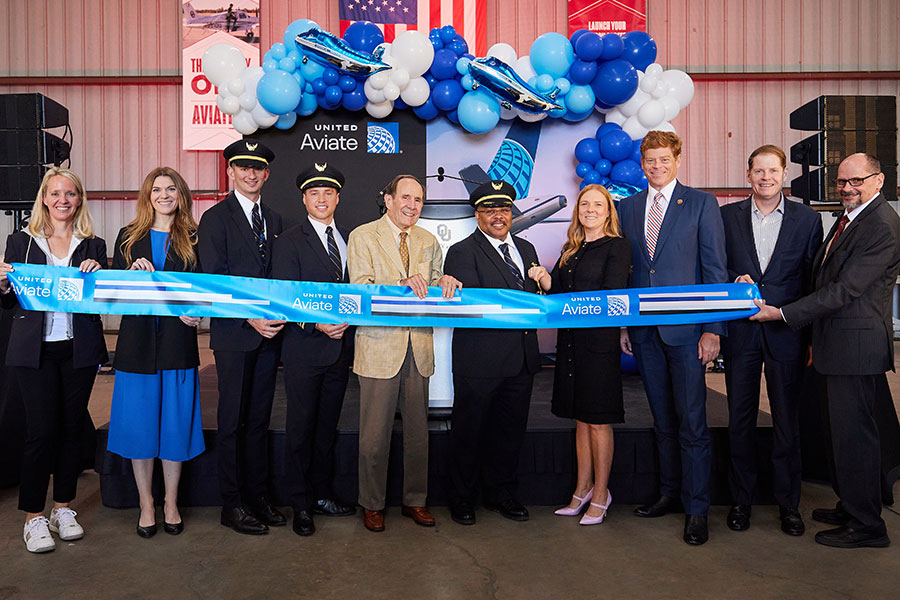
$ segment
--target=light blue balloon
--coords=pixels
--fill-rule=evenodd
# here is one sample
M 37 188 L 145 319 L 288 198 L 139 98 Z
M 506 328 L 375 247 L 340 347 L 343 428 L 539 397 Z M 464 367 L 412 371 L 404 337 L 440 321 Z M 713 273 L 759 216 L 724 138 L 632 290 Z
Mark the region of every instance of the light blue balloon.
M 580 115 L 593 109 L 595 98 L 593 91 L 589 85 L 577 85 L 571 87 L 566 97 L 566 103 L 570 111 Z
M 558 96 L 554 101 L 562 107 L 559 109 L 551 109 L 547 114 L 552 118 L 560 118 L 564 116 L 568 111 L 567 101 L 567 96 Z
M 270 57 L 278 61 L 286 57 L 287 51 L 284 44 L 277 42 L 274 43 L 269 51 Z
M 278 61 L 271 58 L 263 60 L 262 67 L 265 72 L 273 71 L 278 69 Z
M 569 69 L 574 60 L 574 51 L 571 43 L 567 37 L 557 32 L 549 32 L 538 37 L 532 45 L 529 54 L 532 66 L 536 73 L 549 75 L 554 79 L 563 77 Z
M 461 79 L 460 83 L 464 89 L 468 91 L 473 89 L 474 80 L 471 74 L 466 73 Z
M 303 55 L 299 51 L 295 50 L 291 50 L 287 53 L 287 57 L 292 59 L 296 65 L 300 65 L 302 60 Z
M 539 75 L 537 78 L 535 87 L 541 92 L 549 92 L 554 86 L 554 79 L 549 75 Z
M 464 76 L 468 74 L 468 66 L 471 61 L 468 57 L 462 57 L 457 60 L 456 65 L 456 69 L 459 74 Z
M 325 68 L 313 60 L 307 60 L 306 63 L 301 64 L 300 69 L 303 76 L 306 81 L 312 81 L 319 78 L 323 75 Z
M 297 112 L 289 112 L 279 117 L 274 126 L 278 129 L 285 130 L 292 128 L 295 124 L 297 119 Z
M 527 82 L 529 86 L 536 89 L 537 87 L 538 76 L 536 75 L 531 77 L 530 77 Z
M 292 75 L 279 69 L 264 74 L 257 86 L 257 95 L 259 103 L 268 111 L 273 114 L 281 115 L 294 110 L 300 102 L 302 93 L 300 85 Z
M 481 90 L 466 92 L 459 103 L 457 114 L 460 124 L 468 131 L 472 133 L 484 133 L 494 128 L 500 120 L 500 102 L 490 94 Z
M 554 84 L 560 91 L 560 95 L 565 95 L 569 93 L 572 86 L 571 82 L 567 78 L 563 77 L 555 80 Z
M 296 64 L 292 58 L 286 56 L 286 57 L 281 59 L 278 63 L 278 68 L 283 71 L 289 73 L 294 72 L 296 68 Z
M 318 24 L 311 20 L 305 18 L 296 20 L 289 25 L 286 29 L 283 36 L 283 43 L 287 48 L 292 50 L 297 49 L 296 41 L 294 41 L 297 35 L 305 32 L 312 28 L 321 28 Z
M 317 110 L 318 106 L 317 96 L 312 93 L 304 93 L 299 105 L 295 110 L 296 113 L 301 116 L 307 116 L 312 114 Z
M 301 87 L 302 90 L 305 85 L 305 82 L 302 77 L 302 76 L 299 71 L 295 70 L 291 75 L 292 75 Z

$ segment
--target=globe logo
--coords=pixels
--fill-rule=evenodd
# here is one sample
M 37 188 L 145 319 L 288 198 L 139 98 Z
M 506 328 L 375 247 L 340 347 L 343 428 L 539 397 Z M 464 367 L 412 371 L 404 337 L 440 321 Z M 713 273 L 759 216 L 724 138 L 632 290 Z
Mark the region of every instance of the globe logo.
M 339 314 L 361 314 L 361 296 L 357 295 L 339 294 Z
M 398 152 L 397 143 L 397 139 L 399 131 L 399 123 L 374 124 L 369 122 L 367 130 L 367 151 L 370 153 L 379 153 L 390 154 Z
M 65 278 L 60 278 L 59 282 L 59 286 L 57 294 L 57 299 L 63 301 L 82 301 L 83 281 L 79 279 Z
M 613 295 L 608 297 L 608 312 L 609 316 L 620 316 L 629 314 L 629 300 L 628 296 L 623 296 Z

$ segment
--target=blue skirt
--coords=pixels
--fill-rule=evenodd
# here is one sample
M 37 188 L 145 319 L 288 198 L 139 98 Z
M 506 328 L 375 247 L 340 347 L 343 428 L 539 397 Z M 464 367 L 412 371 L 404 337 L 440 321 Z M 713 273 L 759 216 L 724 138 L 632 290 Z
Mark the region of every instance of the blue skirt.
M 158 458 L 180 462 L 187 461 L 202 453 L 205 449 L 203 438 L 199 397 L 198 368 L 191 369 L 163 370 L 153 374 L 141 374 L 116 371 L 111 409 L 107 449 L 125 458 L 134 459 Z

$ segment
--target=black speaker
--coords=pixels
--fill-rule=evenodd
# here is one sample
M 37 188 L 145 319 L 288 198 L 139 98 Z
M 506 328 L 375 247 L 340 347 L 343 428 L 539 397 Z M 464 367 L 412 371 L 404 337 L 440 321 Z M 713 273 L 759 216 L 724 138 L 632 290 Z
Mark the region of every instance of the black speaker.
M 790 150 L 791 161 L 802 165 L 805 156 L 811 166 L 834 165 L 839 164 L 845 157 L 858 152 L 862 152 L 874 155 L 885 164 L 897 164 L 897 136 L 896 131 L 864 131 L 826 130 L 809 137 L 793 145 Z
M 897 130 L 896 97 L 892 96 L 838 96 L 821 96 L 807 103 L 790 113 L 789 121 L 791 129 L 811 131 L 826 129 L 861 130 Z
M 31 208 L 43 177 L 47 169 L 45 165 L 30 165 L 26 166 L 0 166 L 0 209 L 25 208 Z
M 0 129 L 39 129 L 60 127 L 68 125 L 68 111 L 65 107 L 51 99 L 37 93 L 13 94 L 0 95 Z
M 835 182 L 838 170 L 838 164 L 829 164 L 821 168 L 810 172 L 808 182 L 806 176 L 801 176 L 792 180 L 790 186 L 790 195 L 805 199 L 810 198 L 815 203 L 835 203 L 840 204 L 841 200 Z M 885 178 L 881 193 L 887 201 L 897 200 L 897 164 L 889 164 L 881 163 L 882 168 Z
M 0 165 L 59 164 L 68 158 L 70 153 L 70 146 L 68 142 L 41 129 L 21 129 L 19 130 L 0 130 Z

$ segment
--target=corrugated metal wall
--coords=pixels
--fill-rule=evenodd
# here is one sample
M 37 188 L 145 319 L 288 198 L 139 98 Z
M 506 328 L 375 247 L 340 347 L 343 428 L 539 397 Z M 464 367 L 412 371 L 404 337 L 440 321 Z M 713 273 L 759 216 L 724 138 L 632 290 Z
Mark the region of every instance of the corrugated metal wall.
M 741 80 L 741 73 L 815 72 L 900 71 L 900 2 L 893 0 L 648 0 L 649 30 L 658 43 L 660 64 L 694 73 L 734 73 L 732 80 L 697 81 L 694 102 L 673 123 L 685 140 L 685 158 L 680 179 L 696 187 L 744 187 L 744 164 L 749 151 L 763 143 L 775 143 L 787 148 L 805 135 L 788 129 L 788 112 L 821 94 L 900 94 L 900 81 L 893 79 Z M 161 163 L 179 169 L 194 190 L 216 190 L 221 162 L 215 153 L 181 151 L 181 86 L 168 78 L 180 75 L 181 0 L 144 0 L 135 3 L 116 0 L 0 0 L 0 93 L 38 91 L 68 106 L 74 135 L 72 168 L 83 175 L 89 190 L 137 190 L 145 173 Z M 549 31 L 567 32 L 567 4 L 565 0 L 487 0 L 488 43 L 509 42 L 524 56 L 535 37 Z M 279 40 L 286 26 L 297 18 L 311 18 L 330 31 L 339 30 L 336 0 L 261 0 L 262 49 Z M 98 201 L 94 208 L 102 234 L 109 238 L 133 215 L 133 200 Z M 13 77 L 96 77 L 151 77 L 148 83 L 135 84 L 108 79 L 102 84 L 57 84 L 63 82 L 9 83 Z M 11 218 L 0 216 L 0 240 L 11 226 Z

